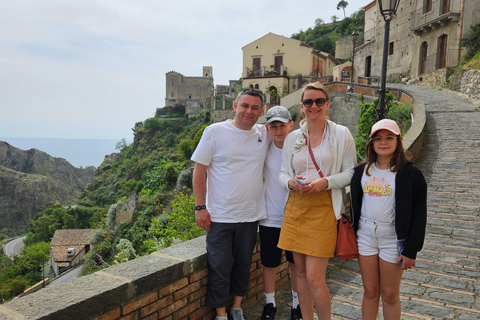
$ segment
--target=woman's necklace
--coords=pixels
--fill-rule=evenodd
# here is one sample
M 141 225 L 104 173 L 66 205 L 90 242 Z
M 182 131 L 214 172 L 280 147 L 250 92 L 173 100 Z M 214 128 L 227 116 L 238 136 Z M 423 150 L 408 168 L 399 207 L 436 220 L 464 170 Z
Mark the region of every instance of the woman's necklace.
M 325 133 L 326 129 L 326 125 L 325 124 L 323 132 L 317 137 L 314 140 L 313 137 L 310 141 L 311 144 L 313 145 L 318 141 L 322 142 L 324 139 L 323 140 Z
M 312 138 L 311 143 L 313 145 L 320 139 L 322 139 L 320 138 L 324 135 L 323 134 L 319 135 L 314 141 Z
M 326 123 L 323 132 L 321 136 L 322 138 L 320 142 L 321 142 L 319 150 L 319 156 L 318 160 L 319 170 L 316 172 L 320 171 L 324 171 L 322 169 L 322 161 L 321 156 L 323 148 L 323 140 L 324 142 L 326 135 L 327 137 L 327 126 Z M 310 156 L 308 151 L 307 153 L 307 163 L 306 168 L 307 166 L 306 175 L 306 181 L 309 181 L 308 173 L 309 161 Z M 311 139 L 309 143 L 312 143 Z M 318 140 L 319 136 L 316 140 Z

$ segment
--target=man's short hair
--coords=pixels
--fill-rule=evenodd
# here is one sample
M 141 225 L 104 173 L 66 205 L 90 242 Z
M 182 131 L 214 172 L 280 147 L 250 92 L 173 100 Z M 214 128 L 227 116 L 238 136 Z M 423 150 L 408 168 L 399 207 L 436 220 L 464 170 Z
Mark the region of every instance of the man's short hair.
M 236 101 L 237 103 L 244 94 L 256 97 L 259 97 L 261 101 L 261 106 L 263 109 L 263 92 L 259 89 L 252 88 L 248 87 L 243 87 L 237 97 Z

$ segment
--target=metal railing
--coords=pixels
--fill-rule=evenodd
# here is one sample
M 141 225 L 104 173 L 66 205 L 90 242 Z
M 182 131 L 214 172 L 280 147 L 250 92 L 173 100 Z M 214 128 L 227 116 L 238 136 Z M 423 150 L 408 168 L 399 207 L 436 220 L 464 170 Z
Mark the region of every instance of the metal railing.
M 455 67 L 458 63 L 458 49 L 450 49 L 452 50 L 441 51 L 434 54 L 428 56 L 424 59 L 420 61 L 420 74 L 425 74 L 430 73 L 436 70 L 441 69 L 448 67 Z
M 317 81 L 321 83 L 324 83 L 333 82 L 333 76 L 328 76 L 316 77 L 316 74 L 313 74 L 311 77 L 311 81 Z
M 434 1 L 411 13 L 411 28 L 414 28 L 422 24 L 426 23 L 435 19 L 445 14 L 452 13 L 460 13 L 461 9 L 461 0 L 451 0 L 447 1 L 442 0 Z M 448 5 L 444 5 L 446 1 L 447 4 Z
M 287 70 L 286 66 L 282 65 L 281 66 L 274 68 L 268 68 L 264 66 L 262 66 L 259 68 L 255 69 L 247 67 L 245 67 L 246 75 L 247 78 L 258 77 L 270 77 L 277 76 L 286 75 L 286 70 Z

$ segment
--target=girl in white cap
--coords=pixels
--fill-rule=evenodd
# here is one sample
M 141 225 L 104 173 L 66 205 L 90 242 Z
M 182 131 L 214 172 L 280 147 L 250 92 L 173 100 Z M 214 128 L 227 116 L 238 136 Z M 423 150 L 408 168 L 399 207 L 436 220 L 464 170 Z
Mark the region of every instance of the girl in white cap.
M 403 271 L 414 267 L 416 256 L 423 246 L 426 224 L 426 207 L 427 185 L 421 171 L 411 162 L 406 159 L 399 128 L 395 120 L 383 119 L 373 125 L 366 149 L 366 161 L 355 169 L 351 184 L 353 226 L 356 232 L 359 252 L 359 263 L 364 289 L 362 303 L 362 319 L 377 319 L 380 296 L 383 304 L 383 315 L 385 319 L 401 319 L 401 308 L 399 292 Z

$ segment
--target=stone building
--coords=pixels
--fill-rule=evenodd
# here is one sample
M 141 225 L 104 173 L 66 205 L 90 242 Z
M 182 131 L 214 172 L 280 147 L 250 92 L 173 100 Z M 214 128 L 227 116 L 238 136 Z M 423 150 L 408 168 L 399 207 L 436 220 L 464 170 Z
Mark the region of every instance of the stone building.
M 268 33 L 262 37 L 242 47 L 243 53 L 243 70 L 242 79 L 244 87 L 248 87 L 257 88 L 267 93 L 266 100 L 267 104 L 271 101 L 279 101 L 280 97 L 301 87 L 303 83 L 311 80 L 311 78 L 318 78 L 332 75 L 333 69 L 338 63 L 334 57 L 327 53 L 316 50 L 301 41 L 272 33 Z
M 57 276 L 63 272 L 71 268 L 76 266 L 84 261 L 85 254 L 89 252 L 90 248 L 90 239 L 96 230 L 91 229 L 57 229 L 55 232 L 50 245 L 50 264 Z
M 165 106 L 173 106 L 176 104 L 181 104 L 185 106 L 185 114 L 190 115 L 196 115 L 201 110 L 210 108 L 211 104 L 211 99 L 214 94 L 214 89 L 213 68 L 210 66 L 204 66 L 202 70 L 202 76 L 185 76 L 180 73 L 173 71 L 166 73 L 166 91 Z
M 388 48 L 388 59 L 387 82 L 398 81 L 405 77 L 424 84 L 437 85 L 446 80 L 446 68 L 456 66 L 462 57 L 466 53 L 466 49 L 461 47 L 460 40 L 471 32 L 469 25 L 480 23 L 480 1 L 476 0 L 412 0 L 408 1 L 400 1 L 396 16 L 391 20 Z M 379 9 L 377 1 L 375 0 L 364 7 L 365 13 L 365 43 L 355 50 L 355 61 L 359 68 L 359 76 L 366 77 L 372 77 L 374 82 L 378 81 L 381 74 L 382 57 L 383 55 L 384 21 Z

